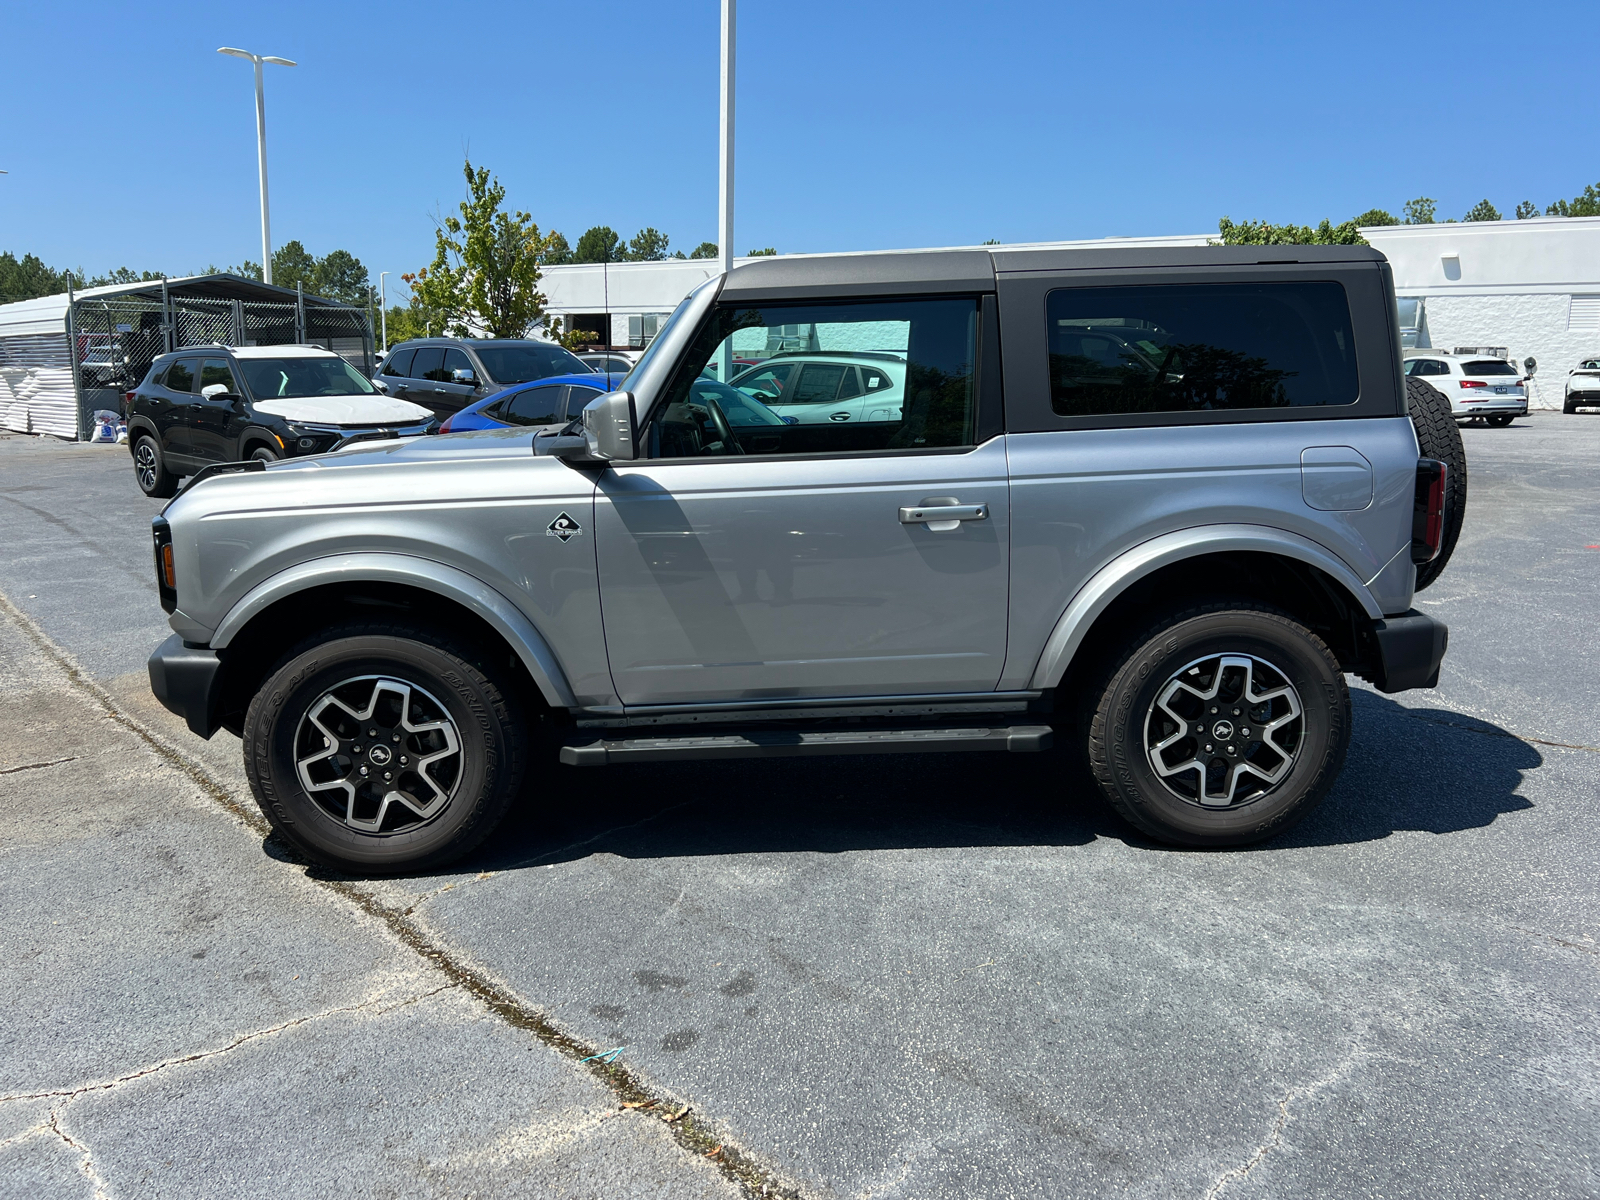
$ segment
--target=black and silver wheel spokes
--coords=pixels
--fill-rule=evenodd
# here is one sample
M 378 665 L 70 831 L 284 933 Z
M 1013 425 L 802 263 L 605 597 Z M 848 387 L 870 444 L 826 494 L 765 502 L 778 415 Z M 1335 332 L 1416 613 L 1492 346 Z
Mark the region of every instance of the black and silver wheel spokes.
M 364 676 L 343 681 L 327 690 L 310 705 L 301 720 L 295 736 L 295 766 L 301 784 L 326 812 L 352 829 L 365 833 L 399 833 L 434 817 L 448 804 L 462 775 L 463 757 L 460 734 L 444 706 L 422 689 L 400 680 L 381 676 Z
M 157 470 L 158 464 L 155 450 L 148 438 L 140 439 L 134 455 L 137 478 L 142 490 L 151 491 L 156 485 Z
M 1223 808 L 1246 803 L 1268 793 L 1286 778 L 1294 765 L 1304 738 L 1304 713 L 1298 693 L 1283 673 L 1265 660 L 1243 654 L 1222 654 L 1192 662 L 1173 675 L 1160 689 L 1145 720 L 1145 742 L 1149 762 L 1168 790 L 1188 802 L 1211 808 Z

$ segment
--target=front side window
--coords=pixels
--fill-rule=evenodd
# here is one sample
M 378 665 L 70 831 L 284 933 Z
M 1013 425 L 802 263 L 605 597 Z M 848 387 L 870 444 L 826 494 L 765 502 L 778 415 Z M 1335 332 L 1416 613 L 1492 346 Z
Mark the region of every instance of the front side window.
M 453 382 L 455 378 L 454 373 L 458 370 L 474 370 L 471 361 L 463 351 L 457 348 L 447 348 L 439 376 L 434 377 L 443 382 Z
M 975 371 L 979 306 L 976 297 L 774 305 L 717 308 L 696 337 L 645 431 L 645 447 L 650 457 L 671 458 L 745 454 L 816 454 L 971 447 L 977 437 Z
M 200 373 L 200 393 L 206 394 L 208 388 L 221 386 L 226 394 L 236 394 L 238 389 L 228 362 L 223 359 L 208 359 L 202 361 Z
M 560 374 L 587 373 L 590 369 L 579 358 L 559 345 L 540 343 L 527 343 L 503 346 L 475 344 L 474 350 L 491 379 L 502 385 L 530 382 Z
M 498 417 L 509 424 L 522 425 L 552 425 L 562 419 L 564 385 L 555 384 L 525 389 L 498 406 Z
M 1334 281 L 1247 284 L 1190 284 L 1064 289 L 1049 292 L 1046 303 L 1052 407 L 1059 416 L 1263 409 L 1353 404 L 1359 393 L 1351 320 L 1344 288 Z
M 340 357 L 287 357 L 279 359 L 240 359 L 240 366 L 253 397 L 257 400 L 330 396 L 372 395 L 377 391 L 362 374 Z

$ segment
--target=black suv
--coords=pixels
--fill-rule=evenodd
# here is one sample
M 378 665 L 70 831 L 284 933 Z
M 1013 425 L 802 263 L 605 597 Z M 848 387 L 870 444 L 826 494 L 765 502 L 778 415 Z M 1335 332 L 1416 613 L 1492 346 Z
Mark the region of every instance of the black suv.
M 405 436 L 437 432 L 438 422 L 427 408 L 381 393 L 367 378 L 338 355 L 318 347 L 289 345 L 238 348 L 217 345 L 188 348 L 157 357 L 142 383 L 129 395 L 126 418 L 138 485 L 149 497 L 166 498 L 175 494 L 179 480 L 212 464 L 257 459 L 267 461 L 326 452 L 355 439 L 377 436 Z
M 447 417 L 482 398 L 510 386 L 558 375 L 589 373 L 593 368 L 559 345 L 532 339 L 481 339 L 431 338 L 406 341 L 390 349 L 373 379 L 387 394 L 427 406 L 440 417 Z

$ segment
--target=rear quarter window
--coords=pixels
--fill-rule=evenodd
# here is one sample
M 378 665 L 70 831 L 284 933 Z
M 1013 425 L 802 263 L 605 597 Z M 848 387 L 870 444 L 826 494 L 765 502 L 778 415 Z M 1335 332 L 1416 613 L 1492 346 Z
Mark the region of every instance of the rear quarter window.
M 1050 404 L 1059 417 L 1342 406 L 1356 403 L 1360 390 L 1350 310 L 1343 285 L 1333 281 L 1280 282 L 1062 288 L 1047 293 Z

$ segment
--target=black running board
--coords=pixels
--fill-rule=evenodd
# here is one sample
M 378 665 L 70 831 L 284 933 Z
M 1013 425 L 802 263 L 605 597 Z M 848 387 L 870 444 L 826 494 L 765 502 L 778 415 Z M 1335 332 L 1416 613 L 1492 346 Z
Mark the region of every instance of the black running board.
M 559 759 L 566 765 L 587 766 L 679 760 L 978 751 L 1040 752 L 1051 746 L 1051 728 L 1043 725 L 1020 726 L 796 731 L 792 730 L 757 729 L 723 734 L 604 739 L 562 746 Z

